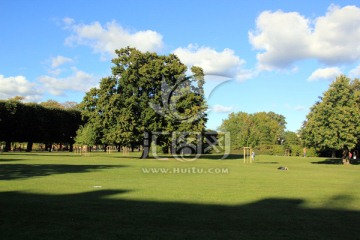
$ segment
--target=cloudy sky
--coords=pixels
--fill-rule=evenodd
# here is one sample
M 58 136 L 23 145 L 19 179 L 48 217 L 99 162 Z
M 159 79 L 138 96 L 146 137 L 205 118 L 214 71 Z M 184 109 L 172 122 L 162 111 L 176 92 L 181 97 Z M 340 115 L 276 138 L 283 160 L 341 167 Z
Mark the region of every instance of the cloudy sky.
M 111 74 L 111 59 L 115 56 L 113 50 L 128 46 L 135 47 L 143 51 L 152 51 L 161 54 L 175 53 L 187 66 L 196 65 L 202 67 L 206 74 L 206 91 L 209 108 L 208 128 L 216 129 L 230 112 L 244 111 L 250 113 L 262 111 L 271 111 L 286 116 L 288 130 L 297 131 L 305 119 L 309 109 L 328 88 L 330 83 L 341 73 L 353 78 L 360 77 L 360 2 L 347 0 L 328 1 L 324 0 L 315 1 L 265 0 L 244 1 L 228 0 L 217 1 L 183 0 L 166 1 L 156 0 L 143 1 L 101 0 L 52 1 L 44 0 L 0 0 L 0 99 L 7 99 L 18 95 L 24 96 L 26 101 L 42 102 L 52 98 L 60 102 L 71 101 L 80 102 L 87 90 L 97 85 L 100 79 Z

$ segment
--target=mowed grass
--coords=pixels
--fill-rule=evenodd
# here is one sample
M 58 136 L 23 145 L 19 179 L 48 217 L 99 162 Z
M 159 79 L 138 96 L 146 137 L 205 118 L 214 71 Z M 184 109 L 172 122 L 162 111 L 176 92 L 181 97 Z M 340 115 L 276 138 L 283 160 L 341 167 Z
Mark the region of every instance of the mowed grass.
M 0 239 L 357 239 L 360 226 L 360 165 L 340 165 L 333 161 L 322 158 L 313 158 L 270 156 L 256 156 L 256 162 L 244 164 L 241 156 L 232 155 L 226 160 L 216 160 L 217 156 L 210 155 L 194 161 L 160 160 L 152 159 L 140 160 L 138 153 L 125 156 L 121 153 L 92 153 L 88 156 L 80 156 L 70 153 L 54 153 L 1 153 L 0 161 Z M 289 167 L 288 171 L 276 170 L 280 166 Z

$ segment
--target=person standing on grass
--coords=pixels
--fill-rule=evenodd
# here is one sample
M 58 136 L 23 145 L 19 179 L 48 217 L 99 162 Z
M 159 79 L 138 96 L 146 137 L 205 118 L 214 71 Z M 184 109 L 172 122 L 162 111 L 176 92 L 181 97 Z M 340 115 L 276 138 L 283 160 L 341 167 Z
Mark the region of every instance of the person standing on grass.
M 254 161 L 255 157 L 255 152 L 253 150 L 251 156 L 252 161 Z

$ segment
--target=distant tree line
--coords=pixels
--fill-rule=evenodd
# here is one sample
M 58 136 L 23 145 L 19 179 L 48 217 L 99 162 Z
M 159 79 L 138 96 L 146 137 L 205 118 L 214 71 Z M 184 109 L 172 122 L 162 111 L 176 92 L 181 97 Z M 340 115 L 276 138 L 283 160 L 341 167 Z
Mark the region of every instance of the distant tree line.
M 12 142 L 28 142 L 26 151 L 31 151 L 34 143 L 45 143 L 48 149 L 53 143 L 70 145 L 70 151 L 75 141 L 80 144 L 91 146 L 97 144 L 131 147 L 144 145 L 143 158 L 148 156 L 153 134 L 158 134 L 155 144 L 167 152 L 173 151 L 171 133 L 185 133 L 179 136 L 179 144 L 185 146 L 196 145 L 197 135 L 205 133 L 205 126 L 207 119 L 206 111 L 207 107 L 204 95 L 204 73 L 200 67 L 192 67 L 190 77 L 187 67 L 174 55 L 163 56 L 148 52 L 143 53 L 133 48 L 125 48 L 116 51 L 117 57 L 113 59 L 112 75 L 101 80 L 99 86 L 86 93 L 82 103 L 78 105 L 72 101 L 62 105 L 52 100 L 40 104 L 30 103 L 22 103 L 23 98 L 19 97 L 0 102 L 0 142 L 5 142 L 4 151 L 10 151 Z M 340 153 L 345 164 L 350 162 L 349 156 L 359 155 L 360 141 L 360 81 L 356 79 L 352 80 L 341 74 L 311 108 L 306 120 L 298 134 L 293 132 L 285 131 L 285 116 L 271 112 L 260 112 L 251 114 L 243 112 L 231 113 L 218 130 L 231 133 L 231 149 L 240 149 L 245 146 L 261 149 L 270 149 L 272 154 L 292 154 L 301 155 L 303 150 L 312 148 L 322 155 L 330 154 L 334 157 Z M 145 145 L 146 139 L 150 141 Z
M 239 112 L 235 113 L 231 113 L 227 119 L 223 120 L 220 130 L 232 133 L 231 134 L 231 145 L 233 149 L 239 149 L 243 147 L 253 147 L 261 145 L 281 144 L 284 140 L 283 136 L 284 134 L 286 122 L 284 116 L 277 114 L 273 112 L 261 112 L 250 114 L 243 112 Z
M 257 112 L 252 114 L 244 112 L 230 113 L 228 118 L 223 121 L 219 129 L 222 132 L 230 132 L 231 136 L 230 142 L 232 150 L 242 152 L 243 147 L 250 147 L 257 152 L 255 154 L 273 155 L 302 156 L 306 153 L 307 156 L 317 156 L 318 154 L 312 146 L 308 146 L 305 151 L 305 147 L 298 133 L 286 130 L 286 120 L 283 115 L 272 112 Z
M 284 116 L 270 112 L 261 112 L 250 114 L 244 112 L 232 113 L 223 122 L 220 128 L 221 131 L 227 131 L 231 133 L 231 147 L 236 150 L 246 146 L 259 149 L 267 154 L 280 154 L 282 153 L 292 155 L 322 156 L 341 157 L 344 164 L 358 161 L 360 145 L 360 79 L 351 79 L 343 75 L 339 75 L 331 84 L 328 89 L 310 109 L 310 111 L 298 133 L 285 131 L 285 126 L 286 122 Z
M 32 151 L 33 143 L 44 143 L 47 148 L 51 148 L 53 143 L 60 144 L 68 144 L 71 152 L 76 132 L 80 125 L 83 124 L 80 111 L 73 109 L 67 109 L 58 107 L 54 107 L 51 104 L 47 107 L 34 103 L 22 103 L 18 98 L 5 101 L 0 101 L 0 142 L 6 142 L 3 151 L 11 151 L 11 142 L 28 142 L 26 151 Z M 48 101 L 47 103 L 55 103 L 55 101 Z M 72 103 L 71 107 L 75 107 Z

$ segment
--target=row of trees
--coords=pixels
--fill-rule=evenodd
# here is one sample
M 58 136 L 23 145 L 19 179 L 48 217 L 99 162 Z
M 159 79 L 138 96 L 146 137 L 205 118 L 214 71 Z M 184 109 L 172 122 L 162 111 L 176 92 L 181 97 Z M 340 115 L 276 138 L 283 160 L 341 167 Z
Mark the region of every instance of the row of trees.
M 6 101 L 0 101 L 0 141 L 6 142 L 4 151 L 9 151 L 11 148 L 11 142 L 28 142 L 27 147 L 27 152 L 32 150 L 33 143 L 45 143 L 48 147 L 52 145 L 52 143 L 64 144 L 68 144 L 72 147 L 77 130 L 82 123 L 80 111 L 72 109 L 51 108 L 45 107 L 39 104 L 31 103 L 25 104 L 15 99 L 11 99 Z
M 285 131 L 285 117 L 271 112 L 262 112 L 251 114 L 242 112 L 232 113 L 223 122 L 220 128 L 221 131 L 227 131 L 231 133 L 231 145 L 233 149 L 239 149 L 244 146 L 256 147 L 261 148 L 261 146 L 274 145 L 277 151 L 281 151 L 286 150 L 291 151 L 295 150 L 297 154 L 302 153 L 304 147 L 316 151 L 318 155 L 337 157 L 340 153 L 344 163 L 349 163 L 349 152 L 355 152 L 356 155 L 360 146 L 360 82 L 358 78 L 353 80 L 341 74 L 330 86 L 329 88 L 311 108 L 298 134 L 293 132 Z M 282 145 L 281 149 L 275 145 Z
M 5 150 L 9 150 L 11 142 L 29 142 L 27 151 L 31 151 L 32 143 L 72 143 L 76 142 L 84 145 L 107 144 L 130 147 L 142 145 L 145 139 L 143 157 L 148 157 L 152 134 L 156 134 L 156 143 L 166 151 L 173 151 L 171 133 L 185 133 L 179 137 L 181 144 L 197 143 L 199 134 L 204 136 L 207 117 L 206 113 L 207 107 L 204 97 L 204 74 L 202 68 L 192 66 L 190 75 L 188 69 L 174 54 L 166 55 L 159 55 L 149 52 L 143 53 L 136 49 L 127 47 L 116 51 L 117 57 L 113 59 L 112 75 L 101 80 L 98 88 L 92 88 L 85 96 L 81 104 L 70 103 L 63 107 L 53 101 L 46 102 L 41 105 L 32 103 L 28 104 L 21 103 L 19 98 L 0 102 L 0 141 L 6 141 Z M 255 147 L 273 145 L 283 145 L 285 149 L 292 145 L 296 145 L 299 153 L 301 147 L 314 147 L 319 152 L 331 151 L 334 157 L 337 151 L 342 151 L 344 162 L 348 161 L 348 152 L 358 149 L 360 145 L 360 83 L 358 79 L 352 80 L 341 74 L 331 85 L 320 99 L 311 109 L 299 133 L 300 139 L 296 133 L 285 131 L 285 117 L 273 112 L 261 112 L 250 114 L 244 112 L 232 113 L 223 122 L 219 129 L 224 132 L 230 132 L 232 149 L 239 149 L 245 146 Z
M 116 51 L 117 57 L 113 59 L 112 75 L 101 80 L 98 88 L 93 88 L 87 92 L 81 105 L 83 116 L 87 124 L 78 131 L 77 141 L 87 145 L 100 144 L 114 144 L 123 146 L 132 147 L 143 144 L 145 134 L 151 141 L 151 133 L 163 133 L 158 139 L 157 144 L 161 145 L 166 149 L 171 150 L 170 135 L 166 133 L 179 132 L 188 132 L 200 133 L 205 131 L 205 124 L 207 120 L 206 113 L 207 108 L 204 97 L 204 74 L 202 69 L 198 67 L 191 67 L 191 76 L 187 75 L 187 68 L 175 54 L 159 55 L 149 52 L 143 53 L 136 49 L 127 47 Z M 148 156 L 150 144 L 144 146 L 143 158 Z

